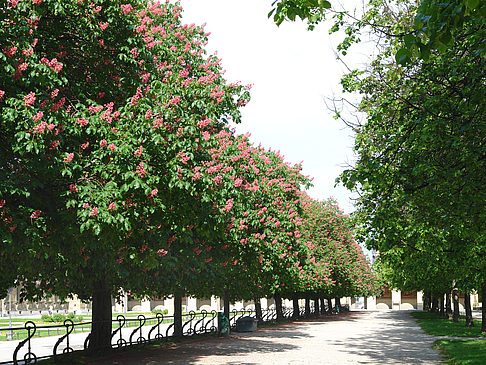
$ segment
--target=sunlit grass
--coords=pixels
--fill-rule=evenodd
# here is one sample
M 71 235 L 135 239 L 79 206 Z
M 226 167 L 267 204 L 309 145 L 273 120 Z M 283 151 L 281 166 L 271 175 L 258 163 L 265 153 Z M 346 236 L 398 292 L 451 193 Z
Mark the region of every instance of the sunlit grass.
M 435 342 L 435 348 L 439 349 L 448 359 L 447 364 L 464 365 L 482 365 L 486 364 L 486 340 L 439 340 Z
M 484 337 L 485 335 L 480 333 L 481 324 L 480 322 L 476 322 L 474 327 L 465 327 L 465 319 L 461 315 L 460 322 L 454 322 L 446 318 L 440 318 L 439 314 L 426 312 L 414 312 L 410 314 L 414 317 L 425 332 L 430 335 L 441 336 L 466 337 Z

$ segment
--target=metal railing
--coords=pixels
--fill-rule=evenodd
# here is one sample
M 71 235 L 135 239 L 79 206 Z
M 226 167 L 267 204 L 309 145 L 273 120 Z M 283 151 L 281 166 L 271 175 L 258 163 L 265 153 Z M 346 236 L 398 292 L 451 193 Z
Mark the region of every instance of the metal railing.
M 10 358 L 0 357 L 0 364 L 35 364 L 38 360 L 78 352 L 86 351 L 89 346 L 92 322 L 85 322 L 75 323 L 70 319 L 66 319 L 62 324 L 48 325 L 39 325 L 29 320 L 21 327 L 0 328 L 0 332 L 5 331 L 12 331 L 13 338 L 18 341 L 0 341 L 0 345 L 7 343 L 17 344 Z M 132 318 L 119 315 L 111 321 L 112 330 L 111 337 L 111 348 L 117 348 L 154 342 L 169 341 L 174 335 L 174 316 L 165 316 L 159 313 L 151 318 L 142 315 Z M 182 316 L 182 333 L 185 337 L 218 332 L 218 313 L 214 310 L 210 312 L 203 310 L 199 312 L 190 311 Z M 245 316 L 256 318 L 256 312 L 252 310 L 235 310 L 229 314 L 229 325 L 234 330 L 237 320 Z M 276 321 L 277 317 L 277 312 L 275 308 L 262 310 L 262 322 Z M 288 319 L 293 318 L 293 308 L 283 308 L 283 318 Z M 301 317 L 306 314 L 301 312 Z M 52 350 L 48 350 L 50 344 Z

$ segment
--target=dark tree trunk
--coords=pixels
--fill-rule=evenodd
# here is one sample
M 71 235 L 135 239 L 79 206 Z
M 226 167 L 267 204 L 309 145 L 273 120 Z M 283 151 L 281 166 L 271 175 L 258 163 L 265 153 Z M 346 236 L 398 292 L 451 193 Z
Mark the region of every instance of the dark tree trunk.
M 307 296 L 305 299 L 305 317 L 308 318 L 310 317 L 310 300 Z
M 341 307 L 340 298 L 336 297 L 335 300 L 335 304 L 336 312 L 339 312 L 337 313 L 341 312 Z
M 281 321 L 284 319 L 283 312 L 282 303 L 282 299 L 279 293 L 277 291 L 274 295 L 274 298 L 276 307 L 277 317 L 277 321 Z
M 470 292 L 466 292 L 465 295 L 465 304 L 466 320 L 465 327 L 474 327 L 474 323 L 473 321 L 471 304 L 470 297 Z
M 482 317 L 481 332 L 482 334 L 486 333 L 486 281 L 484 281 L 481 285 L 481 291 L 482 311 Z
M 228 320 L 229 322 L 230 316 L 230 304 L 229 293 L 228 289 L 224 289 L 223 300 L 223 311 L 225 316 Z
M 325 298 L 321 297 L 320 300 L 320 306 L 321 314 L 326 314 Z
M 298 299 L 299 300 L 297 295 L 294 295 L 293 300 L 293 316 L 292 316 L 294 319 L 298 319 L 300 314 L 299 303 Z
M 314 307 L 315 305 L 314 312 L 315 316 L 319 316 L 320 315 L 319 304 L 319 298 L 316 297 L 314 300 Z
M 332 300 L 329 296 L 329 298 L 327 298 L 328 306 L 328 313 L 331 314 L 332 314 Z
M 111 348 L 112 316 L 112 305 L 110 289 L 106 281 L 102 280 L 94 283 L 92 302 L 92 328 L 88 348 L 91 353 L 102 351 Z
M 182 328 L 182 295 L 181 293 L 178 293 L 174 294 L 174 337 L 179 338 L 183 337 Z
M 449 292 L 447 293 L 446 294 L 446 312 L 448 319 L 452 319 L 452 310 L 451 297 L 451 293 Z
M 368 303 L 368 297 L 365 296 L 364 299 L 364 305 L 363 309 L 367 310 L 368 308 L 367 309 Z
M 434 295 L 432 298 L 432 307 L 431 311 L 435 313 L 437 313 L 439 310 L 438 305 L 439 307 L 439 302 L 438 297 L 437 299 Z
M 441 295 L 440 298 L 440 317 L 443 318 L 445 317 L 445 310 L 444 295 Z
M 459 322 L 460 315 L 459 312 L 459 295 L 458 290 L 455 286 L 452 292 L 453 306 L 453 321 L 455 322 Z
M 428 296 L 424 294 L 423 299 L 423 309 L 424 311 L 428 311 L 430 309 L 429 300 Z
M 259 324 L 263 323 L 263 317 L 261 304 L 260 297 L 259 299 L 256 295 L 254 298 L 254 300 L 256 316 L 257 319 Z

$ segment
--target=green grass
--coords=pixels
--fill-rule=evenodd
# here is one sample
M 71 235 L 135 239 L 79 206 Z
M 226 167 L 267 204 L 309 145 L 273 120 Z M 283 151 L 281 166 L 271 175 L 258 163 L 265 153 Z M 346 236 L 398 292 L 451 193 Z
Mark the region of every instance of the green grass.
M 480 333 L 481 323 L 476 321 L 474 327 L 465 328 L 465 319 L 462 315 L 459 322 L 454 322 L 448 319 L 440 318 L 439 314 L 427 312 L 414 312 L 410 314 L 418 320 L 419 324 L 426 333 L 430 335 L 441 336 L 466 337 L 485 337 L 486 335 Z
M 434 348 L 438 349 L 448 358 L 447 362 L 448 364 L 463 365 L 482 365 L 486 364 L 486 340 L 439 340 L 435 342 Z

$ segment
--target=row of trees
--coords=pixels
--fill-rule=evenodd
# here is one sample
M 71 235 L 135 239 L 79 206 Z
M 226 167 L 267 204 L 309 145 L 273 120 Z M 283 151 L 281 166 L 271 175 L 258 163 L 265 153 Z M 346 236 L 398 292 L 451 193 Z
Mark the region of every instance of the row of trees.
M 391 286 L 407 290 L 423 290 L 431 307 L 437 308 L 439 298 L 450 305 L 450 293 L 457 300 L 458 291 L 467 295 L 473 290 L 481 292 L 483 301 L 486 295 L 486 214 L 485 204 L 486 198 L 486 108 L 484 101 L 486 80 L 485 43 L 486 36 L 485 3 L 480 1 L 379 1 L 369 1 L 363 14 L 357 18 L 342 12 L 334 12 L 336 21 L 332 31 L 345 30 L 346 38 L 337 48 L 344 53 L 366 33 L 376 44 L 376 53 L 365 69 L 355 69 L 342 79 L 343 91 L 360 97 L 357 111 L 365 114 L 365 121 L 356 123 L 345 118 L 345 113 L 337 113 L 356 133 L 355 150 L 358 156 L 356 165 L 343 173 L 339 179 L 345 186 L 360 193 L 355 217 L 360 227 L 358 235 L 370 248 L 379 251 L 379 270 Z M 321 1 L 278 1 L 276 10 L 290 18 L 289 11 L 299 6 L 310 13 L 301 13 L 312 23 L 321 19 L 314 14 L 324 14 Z M 482 332 L 486 332 L 486 306 L 483 305 Z M 466 301 L 469 326 L 471 322 L 470 302 Z
M 348 295 L 370 295 L 376 291 L 375 277 L 354 238 L 352 224 L 333 201 L 314 201 L 303 190 L 310 184 L 298 165 L 289 165 L 278 153 L 251 144 L 247 136 L 236 136 L 228 127 L 229 121 L 240 122 L 240 108 L 249 101 L 248 87 L 225 81 L 219 59 L 203 50 L 208 37 L 200 26 L 181 24 L 179 4 L 127 0 L 124 4 L 114 0 L 44 0 L 24 1 L 4 0 L 0 2 L 0 149 L 0 266 L 4 268 L 0 280 L 0 291 L 21 283 L 23 297 L 34 301 L 52 293 L 64 298 L 74 295 L 93 302 L 93 323 L 90 348 L 110 347 L 111 297 L 117 297 L 123 288 L 138 296 L 174 296 L 177 312 L 183 295 L 202 297 L 216 295 L 229 300 L 275 296 L 279 309 L 280 298 L 337 297 Z M 181 330 L 180 320 L 175 327 L 176 333 Z

